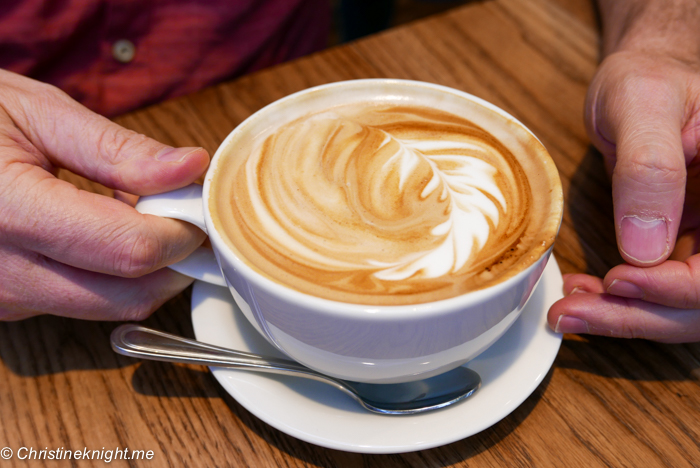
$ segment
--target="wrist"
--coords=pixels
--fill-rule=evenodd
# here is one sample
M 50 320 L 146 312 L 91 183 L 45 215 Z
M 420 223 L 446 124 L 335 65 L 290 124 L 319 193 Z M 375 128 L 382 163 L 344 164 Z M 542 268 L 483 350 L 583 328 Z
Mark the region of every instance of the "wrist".
M 600 5 L 603 28 L 602 49 L 604 57 L 616 52 L 632 52 L 668 56 L 684 61 L 696 62 L 700 60 L 700 30 L 697 26 L 700 22 L 700 3 L 696 0 L 600 0 Z

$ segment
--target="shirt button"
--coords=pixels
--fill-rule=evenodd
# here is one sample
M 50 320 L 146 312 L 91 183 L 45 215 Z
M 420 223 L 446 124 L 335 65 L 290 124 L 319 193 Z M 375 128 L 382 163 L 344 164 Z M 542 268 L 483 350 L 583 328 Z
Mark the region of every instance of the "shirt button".
M 122 63 L 128 63 L 134 59 L 135 53 L 135 48 L 134 44 L 130 41 L 126 39 L 122 39 L 117 41 L 113 44 L 112 51 L 113 58 L 118 61 Z

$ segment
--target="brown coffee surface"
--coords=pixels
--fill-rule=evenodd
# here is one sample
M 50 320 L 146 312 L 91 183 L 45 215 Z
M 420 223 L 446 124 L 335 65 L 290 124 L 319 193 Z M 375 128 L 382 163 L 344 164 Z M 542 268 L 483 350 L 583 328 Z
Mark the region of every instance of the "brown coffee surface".
M 557 228 L 541 231 L 551 208 L 551 186 L 538 164 L 544 149 L 534 138 L 522 138 L 525 143 L 510 149 L 473 121 L 429 107 L 357 103 L 313 113 L 256 136 L 251 142 L 227 148 L 211 182 L 210 209 L 215 226 L 229 244 L 250 266 L 272 280 L 311 295 L 350 303 L 385 305 L 417 304 L 449 298 L 497 283 L 530 265 L 553 241 Z

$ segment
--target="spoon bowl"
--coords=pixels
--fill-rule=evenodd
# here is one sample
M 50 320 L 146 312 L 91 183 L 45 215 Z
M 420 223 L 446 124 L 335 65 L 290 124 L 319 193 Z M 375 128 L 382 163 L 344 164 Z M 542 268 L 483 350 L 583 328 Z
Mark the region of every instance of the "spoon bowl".
M 111 344 L 114 351 L 120 354 L 145 359 L 241 369 L 307 378 L 328 384 L 350 396 L 367 410 L 382 414 L 414 414 L 446 407 L 469 397 L 481 386 L 481 378 L 477 373 L 465 367 L 458 367 L 450 371 L 427 379 L 410 382 L 393 384 L 372 384 L 348 381 L 334 378 L 317 372 L 294 361 L 233 350 L 204 343 L 133 324 L 125 324 L 116 328 L 111 335 Z

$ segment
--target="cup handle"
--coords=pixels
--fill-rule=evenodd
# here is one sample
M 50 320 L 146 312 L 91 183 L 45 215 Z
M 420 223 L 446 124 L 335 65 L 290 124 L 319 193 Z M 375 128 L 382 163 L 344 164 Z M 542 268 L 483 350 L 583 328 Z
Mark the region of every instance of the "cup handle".
M 200 228 L 206 233 L 207 231 L 204 221 L 202 194 L 203 187 L 198 184 L 193 184 L 186 187 L 160 194 L 140 197 L 135 209 L 141 213 L 176 219 L 188 222 Z M 192 278 L 216 285 L 226 287 L 226 282 L 223 277 L 213 250 L 203 247 L 199 247 L 186 258 L 168 267 L 174 270 Z

